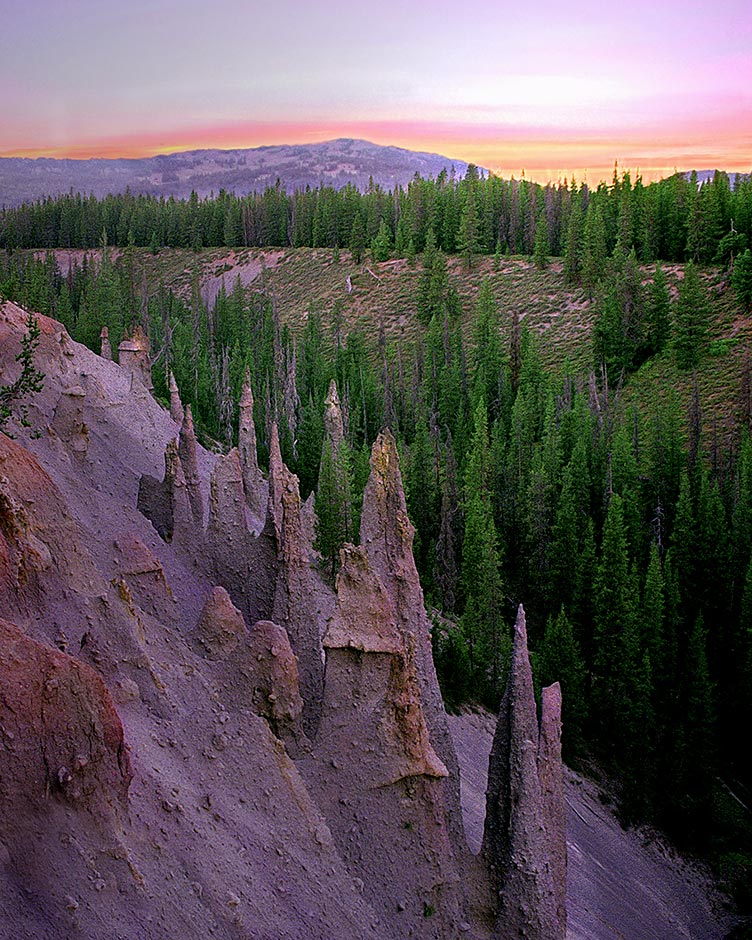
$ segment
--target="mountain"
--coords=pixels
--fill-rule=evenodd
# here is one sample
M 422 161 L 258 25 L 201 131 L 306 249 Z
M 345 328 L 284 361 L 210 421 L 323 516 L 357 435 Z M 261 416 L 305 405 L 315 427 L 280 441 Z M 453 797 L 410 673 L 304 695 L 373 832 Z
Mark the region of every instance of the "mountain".
M 688 171 L 682 174 L 688 181 L 692 175 L 692 171 L 696 173 L 698 185 L 704 184 L 712 181 L 715 175 L 720 170 L 716 169 L 704 169 L 706 170 Z M 750 174 L 745 174 L 736 172 L 727 173 L 731 190 L 733 190 L 741 183 L 745 180 L 749 179 Z
M 468 164 L 440 155 L 378 145 L 364 140 L 339 139 L 315 144 L 268 146 L 239 150 L 200 150 L 136 159 L 98 159 L 0 158 L 0 205 L 13 206 L 26 201 L 73 191 L 100 197 L 125 191 L 186 199 L 194 189 L 201 197 L 224 190 L 240 194 L 262 190 L 279 180 L 288 191 L 323 184 L 341 188 L 349 183 L 365 190 L 371 180 L 386 188 L 406 184 L 417 174 L 436 177 L 443 170 L 464 176 Z

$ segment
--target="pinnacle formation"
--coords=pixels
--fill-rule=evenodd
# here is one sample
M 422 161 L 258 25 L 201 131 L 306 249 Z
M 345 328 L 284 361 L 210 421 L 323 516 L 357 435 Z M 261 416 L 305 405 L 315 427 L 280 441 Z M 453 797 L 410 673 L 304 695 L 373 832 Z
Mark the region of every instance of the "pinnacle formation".
M 541 733 L 536 722 L 522 611 L 518 619 L 513 665 L 490 765 L 485 849 L 482 857 L 471 856 L 464 841 L 457 764 L 431 656 L 430 628 L 415 562 L 395 439 L 385 430 L 373 445 L 358 546 L 344 544 L 335 586 L 323 579 L 312 539 L 313 502 L 301 503 L 298 479 L 283 463 L 276 425 L 272 427 L 268 481 L 256 465 L 250 388 L 244 396 L 243 449 L 213 455 L 200 447 L 188 405 L 176 439 L 174 418 L 147 393 L 131 359 L 116 365 L 71 342 L 60 325 L 43 318 L 39 357 L 47 382 L 36 406 L 40 434 L 18 443 L 0 434 L 0 737 L 0 880 L 3 902 L 0 936 L 155 936 L 250 936 L 441 940 L 519 936 L 560 940 L 563 873 L 558 696 L 547 690 Z M 327 427 L 332 443 L 345 441 L 336 387 L 329 390 Z M 9 311 L 16 345 L 26 318 L 14 308 Z M 6 342 L 0 356 L 14 356 L 18 347 Z
M 559 772 L 552 766 L 556 758 L 556 692 L 548 695 L 544 744 L 539 756 L 539 732 L 532 676 L 528 652 L 524 609 L 520 605 L 515 625 L 510 673 L 502 701 L 489 762 L 486 816 L 482 851 L 490 870 L 492 890 L 497 894 L 496 937 L 524 937 L 528 940 L 558 940 L 566 933 L 557 913 L 557 890 L 565 882 L 566 846 L 559 843 L 564 833 L 563 803 L 555 793 Z

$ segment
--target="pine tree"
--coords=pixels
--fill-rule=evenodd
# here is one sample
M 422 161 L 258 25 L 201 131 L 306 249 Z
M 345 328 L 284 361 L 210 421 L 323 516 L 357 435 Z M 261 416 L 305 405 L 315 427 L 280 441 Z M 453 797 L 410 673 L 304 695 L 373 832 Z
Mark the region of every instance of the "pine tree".
M 575 638 L 571 623 L 562 606 L 557 616 L 548 618 L 538 661 L 541 684 L 545 686 L 557 681 L 561 683 L 563 704 L 562 720 L 563 730 L 563 749 L 566 760 L 570 760 L 579 753 L 583 745 L 587 706 L 585 695 L 585 669 L 578 643 Z
M 352 537 L 351 505 L 352 501 L 348 446 L 342 441 L 336 449 L 329 437 L 325 437 L 322 452 L 315 506 L 316 511 L 314 548 L 319 551 L 326 565 L 328 573 L 332 580 L 336 574 L 340 547 Z
M 584 255 L 582 263 L 582 280 L 584 286 L 592 297 L 600 281 L 605 276 L 608 256 L 606 241 L 606 229 L 600 204 L 597 199 L 591 199 L 589 203 L 585 218 L 584 231 Z
M 611 498 L 604 526 L 601 552 L 594 585 L 594 635 L 593 698 L 602 744 L 611 750 L 615 746 L 622 719 L 623 696 L 623 637 L 633 633 L 636 609 L 635 587 L 630 570 L 622 501 L 618 494 L 614 494 Z
M 366 246 L 366 230 L 364 220 L 360 212 L 356 212 L 353 220 L 349 245 L 353 261 L 356 265 L 361 263 Z
M 471 672 L 479 696 L 495 698 L 501 678 L 502 659 L 504 655 L 501 632 L 502 585 L 501 580 L 497 536 L 492 507 L 491 470 L 486 404 L 481 400 L 476 407 L 473 433 L 465 475 L 464 497 L 465 503 L 465 529 L 462 553 L 462 577 L 465 599 L 465 609 L 460 623 L 467 645 Z
M 573 187 L 572 194 L 572 204 L 567 229 L 564 259 L 564 270 L 566 282 L 570 287 L 579 284 L 582 278 L 583 234 L 583 217 L 582 198 L 580 192 Z
M 545 216 L 541 216 L 536 224 L 534 245 L 533 252 L 533 260 L 535 265 L 538 270 L 544 270 L 548 265 L 549 241 L 547 222 Z
M 732 284 L 739 300 L 745 311 L 748 313 L 752 310 L 752 253 L 748 247 L 743 254 L 739 255 L 734 262 L 732 278 Z
M 675 307 L 675 318 L 676 328 L 674 344 L 677 365 L 681 369 L 689 369 L 698 367 L 708 339 L 709 323 L 709 308 L 706 291 L 700 279 L 694 264 L 690 260 L 685 267 L 684 277 L 679 285 L 677 301 Z
M 671 304 L 664 271 L 660 264 L 656 264 L 656 270 L 651 284 L 646 317 L 646 351 L 648 356 L 660 354 L 666 346 L 670 337 L 671 327 L 671 321 L 670 314 Z

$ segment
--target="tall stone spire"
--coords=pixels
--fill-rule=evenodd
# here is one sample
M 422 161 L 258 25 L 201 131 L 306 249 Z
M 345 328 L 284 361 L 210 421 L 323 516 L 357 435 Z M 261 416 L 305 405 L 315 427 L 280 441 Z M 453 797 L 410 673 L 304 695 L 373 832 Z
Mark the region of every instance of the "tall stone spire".
M 276 422 L 272 426 L 270 444 L 268 514 L 270 518 L 276 543 L 279 573 L 276 581 L 272 620 L 285 628 L 289 636 L 292 648 L 299 661 L 300 692 L 304 703 L 303 714 L 303 728 L 310 737 L 314 735 L 320 719 L 324 676 L 321 626 L 317 616 L 312 616 L 312 602 L 315 597 L 323 597 L 321 587 L 309 563 L 312 552 L 300 498 L 298 478 L 287 468 L 282 459 Z
M 185 408 L 184 419 L 180 430 L 179 445 L 179 454 L 194 520 L 200 532 L 203 528 L 204 511 L 200 487 L 197 454 L 197 444 L 193 422 L 190 402 Z
M 337 388 L 336 381 L 332 378 L 329 389 L 328 394 L 325 400 L 325 412 L 324 416 L 325 430 L 328 437 L 332 444 L 333 451 L 336 452 L 344 439 L 344 428 L 342 410 Z
M 172 371 L 169 372 L 170 413 L 172 418 L 178 426 L 182 426 L 184 418 L 184 411 L 180 396 L 179 390 Z
M 567 923 L 566 900 L 567 853 L 566 844 L 566 812 L 561 745 L 561 730 L 562 698 L 560 686 L 558 682 L 542 690 L 541 722 L 537 762 L 542 794 L 544 823 L 547 834 L 559 931 L 558 940 L 565 940 Z
M 412 551 L 415 529 L 408 517 L 396 442 L 390 431 L 386 430 L 375 439 L 371 456 L 371 473 L 364 492 L 360 531 L 360 543 L 366 554 L 370 568 L 378 575 L 396 609 L 400 631 L 414 648 L 415 666 L 420 688 L 421 703 L 433 748 L 450 773 L 444 782 L 442 799 L 453 850 L 461 856 L 467 852 L 460 804 L 459 767 L 445 712 L 432 655 L 431 632 L 422 590 Z
M 507 686 L 501 703 L 495 736 L 489 760 L 488 782 L 483 852 L 489 868 L 492 888 L 498 901 L 495 938 L 523 937 L 527 940 L 559 940 L 560 928 L 557 913 L 548 834 L 546 829 L 547 812 L 538 771 L 538 744 L 539 734 L 533 683 L 528 651 L 524 609 L 520 605 L 515 625 L 511 666 Z
M 249 370 L 246 369 L 239 407 L 239 420 L 238 447 L 246 502 L 254 518 L 263 519 L 267 494 L 263 476 L 258 466 L 256 433 L 253 413 L 254 407 L 254 400 L 251 388 Z
M 103 359 L 112 360 L 112 350 L 107 326 L 106 325 L 102 327 L 100 334 L 101 350 L 100 354 Z

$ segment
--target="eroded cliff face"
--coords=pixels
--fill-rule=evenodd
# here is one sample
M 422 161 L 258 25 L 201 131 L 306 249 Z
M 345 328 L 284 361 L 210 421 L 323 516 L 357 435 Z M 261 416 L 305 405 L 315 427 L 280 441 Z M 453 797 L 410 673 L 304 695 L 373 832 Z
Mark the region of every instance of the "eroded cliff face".
M 363 507 L 360 546 L 344 546 L 336 584 L 327 583 L 313 545 L 313 502 L 302 503 L 297 479 L 283 463 L 273 428 L 268 479 L 257 466 L 250 388 L 242 394 L 239 450 L 212 456 L 196 442 L 190 413 L 172 382 L 169 413 L 150 397 L 140 338 L 124 368 L 71 342 L 60 325 L 42 318 L 39 366 L 47 373 L 45 388 L 30 405 L 37 436 L 0 437 L 0 616 L 0 797 L 4 819 L 33 820 L 26 829 L 0 826 L 0 936 L 68 936 L 316 938 L 436 938 L 508 936 L 541 936 L 507 908 L 508 885 L 522 885 L 529 924 L 552 923 L 561 930 L 559 860 L 540 831 L 555 831 L 559 804 L 556 695 L 546 707 L 540 740 L 518 678 L 502 709 L 500 753 L 524 751 L 524 760 L 496 755 L 489 805 L 488 849 L 479 859 L 467 852 L 462 825 L 457 764 L 431 658 L 430 629 L 415 565 L 396 446 L 388 431 L 375 441 Z M 0 363 L 11 372 L 26 314 L 8 303 L 0 309 Z M 515 855 L 517 844 L 533 848 L 547 874 L 548 895 L 532 889 Z M 328 396 L 326 426 L 333 447 L 344 439 L 336 386 Z M 524 674 L 523 653 L 516 646 L 514 677 Z M 523 748 L 517 729 L 530 726 Z

